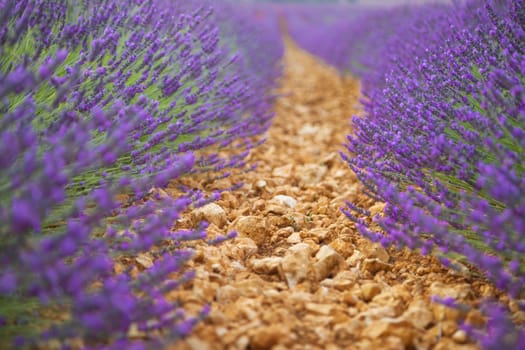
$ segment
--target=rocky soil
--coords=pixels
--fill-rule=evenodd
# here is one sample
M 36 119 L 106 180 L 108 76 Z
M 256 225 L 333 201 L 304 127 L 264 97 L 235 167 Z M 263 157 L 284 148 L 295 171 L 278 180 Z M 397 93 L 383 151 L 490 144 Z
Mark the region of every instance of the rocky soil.
M 196 270 L 196 279 L 170 296 L 182 303 L 185 308 L 197 312 L 206 302 L 211 304 L 211 314 L 186 341 L 173 344 L 172 349 L 192 350 L 225 349 L 478 349 L 458 326 L 463 319 L 474 324 L 484 321 L 476 308 L 470 311 L 451 310 L 430 301 L 430 295 L 449 296 L 474 306 L 481 297 L 490 295 L 502 298 L 492 286 L 466 268 L 460 272 L 445 269 L 435 259 L 404 251 L 398 252 L 385 250 L 361 237 L 351 222 L 339 210 L 347 200 L 369 208 L 373 212 L 382 211 L 382 204 L 370 201 L 364 194 L 358 181 L 338 155 L 346 134 L 350 131 L 349 116 L 358 113 L 359 83 L 351 78 L 341 78 L 338 73 L 287 42 L 285 70 L 274 122 L 268 133 L 266 142 L 252 152 L 248 161 L 259 164 L 254 172 L 236 175 L 219 183 L 208 184 L 205 179 L 191 179 L 193 187 L 209 189 L 243 181 L 245 185 L 238 190 L 223 193 L 219 201 L 188 213 L 177 224 L 181 227 L 191 227 L 204 218 L 211 223 L 209 230 L 211 236 L 236 230 L 240 237 L 217 246 L 198 245 L 194 247 L 197 251 L 190 267 Z M 165 190 L 169 195 L 176 192 L 174 184 Z

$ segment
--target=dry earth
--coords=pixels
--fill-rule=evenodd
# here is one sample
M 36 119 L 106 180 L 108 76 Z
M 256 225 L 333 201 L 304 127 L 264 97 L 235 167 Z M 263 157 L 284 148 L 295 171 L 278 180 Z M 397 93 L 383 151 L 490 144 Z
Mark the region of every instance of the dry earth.
M 466 269 L 460 273 L 443 268 L 435 259 L 404 251 L 388 251 L 371 243 L 359 235 L 351 222 L 341 213 L 340 208 L 347 199 L 378 213 L 383 205 L 373 203 L 363 195 L 358 181 L 338 155 L 346 134 L 350 131 L 349 116 L 357 113 L 359 86 L 356 80 L 338 77 L 338 73 L 297 48 L 291 43 L 287 43 L 285 70 L 273 125 L 268 132 L 268 140 L 252 152 L 249 161 L 259 163 L 255 172 L 236 175 L 221 182 L 224 187 L 242 180 L 245 185 L 238 190 L 223 193 L 219 201 L 187 214 L 178 223 L 178 227 L 191 227 L 203 218 L 212 223 L 209 229 L 210 235 L 238 230 L 239 237 L 218 246 L 199 245 L 190 267 L 196 270 L 196 279 L 170 296 L 182 303 L 185 308 L 197 312 L 206 303 L 211 303 L 211 315 L 198 326 L 190 338 L 172 345 L 171 349 L 193 350 L 231 349 L 478 349 L 458 326 L 461 320 L 477 323 L 484 322 L 479 311 L 455 311 L 431 302 L 430 295 L 450 296 L 473 306 L 483 296 L 500 296 L 493 287 Z M 204 179 L 192 179 L 192 186 L 210 190 L 219 184 L 208 185 Z M 174 194 L 176 188 L 173 184 L 164 191 Z

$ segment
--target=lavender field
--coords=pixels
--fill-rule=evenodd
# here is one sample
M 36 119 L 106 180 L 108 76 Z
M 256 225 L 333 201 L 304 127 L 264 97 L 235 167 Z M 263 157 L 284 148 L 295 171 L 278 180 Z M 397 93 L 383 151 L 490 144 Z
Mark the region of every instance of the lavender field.
M 525 349 L 525 2 L 521 0 L 475 0 L 378 6 L 365 3 L 329 4 L 155 0 L 0 0 L 0 349 Z

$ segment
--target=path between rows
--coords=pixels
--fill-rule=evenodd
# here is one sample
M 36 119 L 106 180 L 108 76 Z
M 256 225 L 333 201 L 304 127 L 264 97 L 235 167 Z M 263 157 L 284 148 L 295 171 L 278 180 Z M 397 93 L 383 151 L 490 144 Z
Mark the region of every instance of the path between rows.
M 265 143 L 252 152 L 249 161 L 260 164 L 254 172 L 238 175 L 225 181 L 246 183 L 241 189 L 223 194 L 217 203 L 187 214 L 179 222 L 180 227 L 190 227 L 203 217 L 213 223 L 209 229 L 211 235 L 237 230 L 240 237 L 218 246 L 199 246 L 190 267 L 196 270 L 196 278 L 184 288 L 173 293 L 170 298 L 181 301 L 186 309 L 196 312 L 206 303 L 211 303 L 211 314 L 186 341 L 174 344 L 169 348 L 186 350 L 243 349 L 477 349 L 458 328 L 458 321 L 466 318 L 471 322 L 482 322 L 479 311 L 461 313 L 430 303 L 430 295 L 451 296 L 471 304 L 484 295 L 495 295 L 494 288 L 466 272 L 459 274 L 443 268 L 434 259 L 410 253 L 387 251 L 360 237 L 352 223 L 341 213 L 340 208 L 347 199 L 378 213 L 383 207 L 365 198 L 356 178 L 338 155 L 346 134 L 350 131 L 349 116 L 357 112 L 359 86 L 357 81 L 339 77 L 337 73 L 288 42 L 284 60 L 285 72 L 281 85 L 282 97 L 276 102 L 276 116 Z M 192 186 L 204 188 L 205 183 L 196 179 Z M 165 190 L 172 194 L 174 186 Z

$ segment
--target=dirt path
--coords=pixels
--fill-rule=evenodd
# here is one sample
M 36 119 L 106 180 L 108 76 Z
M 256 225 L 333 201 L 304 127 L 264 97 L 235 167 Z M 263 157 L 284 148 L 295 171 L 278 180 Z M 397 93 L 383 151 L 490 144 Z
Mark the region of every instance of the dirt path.
M 223 181 L 244 181 L 245 186 L 239 190 L 223 194 L 220 201 L 188 214 L 179 223 L 180 227 L 194 225 L 198 219 L 205 218 L 211 222 L 210 233 L 225 233 L 235 229 L 240 233 L 239 238 L 216 247 L 200 246 L 191 267 L 197 271 L 196 279 L 183 290 L 173 293 L 172 297 L 183 302 L 186 309 L 199 310 L 204 303 L 211 303 L 212 310 L 209 318 L 198 326 L 192 337 L 184 342 L 173 345 L 173 349 L 475 349 L 463 332 L 457 330 L 458 320 L 466 318 L 473 322 L 482 321 L 478 312 L 461 313 L 430 303 L 429 295 L 451 296 L 472 304 L 481 295 L 493 295 L 495 289 L 466 272 L 461 275 L 442 268 L 435 260 L 406 252 L 389 252 L 361 238 L 350 221 L 339 210 L 346 199 L 379 212 L 382 207 L 369 202 L 362 194 L 359 184 L 337 153 L 350 129 L 349 116 L 356 113 L 359 85 L 353 79 L 341 79 L 336 72 L 287 42 L 282 93 L 276 107 L 277 114 L 266 143 L 254 151 L 249 161 L 260 163 L 256 171 Z M 204 186 L 196 180 L 194 187 Z

